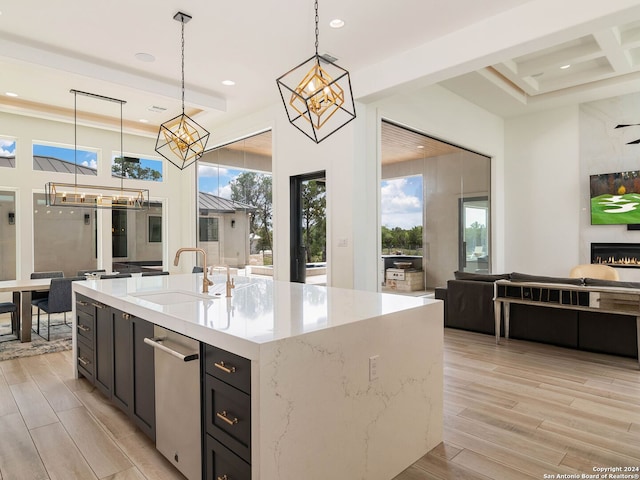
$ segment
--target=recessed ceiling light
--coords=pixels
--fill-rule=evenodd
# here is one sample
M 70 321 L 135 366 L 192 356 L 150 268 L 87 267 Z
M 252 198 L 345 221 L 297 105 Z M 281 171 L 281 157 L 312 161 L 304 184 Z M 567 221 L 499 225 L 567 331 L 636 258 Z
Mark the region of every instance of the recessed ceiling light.
M 226 86 L 234 86 L 235 84 L 235 82 L 231 80 L 223 80 L 221 83 Z
M 567 69 L 571 67 L 571 64 L 568 64 L 561 66 L 560 69 Z
M 342 28 L 345 24 L 345 23 L 343 20 L 339 19 L 334 19 L 329 22 L 330 27 L 338 29 L 338 28 Z
M 6 92 L 6 95 L 10 97 L 18 97 L 18 94 L 17 94 L 13 92 Z
M 153 55 L 146 53 L 136 53 L 135 56 L 136 59 L 143 62 L 153 62 L 155 61 L 155 57 Z
M 420 145 L 418 145 L 417 148 L 420 149 L 424 149 L 424 146 Z
M 142 123 L 148 123 L 148 120 L 146 119 L 139 119 L 139 122 Z

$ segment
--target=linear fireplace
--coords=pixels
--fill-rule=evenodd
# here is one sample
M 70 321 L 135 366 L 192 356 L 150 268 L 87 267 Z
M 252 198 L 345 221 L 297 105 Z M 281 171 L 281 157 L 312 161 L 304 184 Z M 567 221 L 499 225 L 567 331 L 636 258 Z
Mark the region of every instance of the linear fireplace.
M 640 268 L 640 244 L 632 243 L 591 243 L 591 263 L 611 265 L 617 267 Z

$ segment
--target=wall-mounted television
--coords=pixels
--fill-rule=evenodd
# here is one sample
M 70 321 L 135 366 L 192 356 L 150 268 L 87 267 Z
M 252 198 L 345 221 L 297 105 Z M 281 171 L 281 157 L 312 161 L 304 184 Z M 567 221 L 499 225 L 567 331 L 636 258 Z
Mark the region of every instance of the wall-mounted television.
M 590 180 L 591 225 L 640 224 L 640 170 L 623 172 L 591 175 Z

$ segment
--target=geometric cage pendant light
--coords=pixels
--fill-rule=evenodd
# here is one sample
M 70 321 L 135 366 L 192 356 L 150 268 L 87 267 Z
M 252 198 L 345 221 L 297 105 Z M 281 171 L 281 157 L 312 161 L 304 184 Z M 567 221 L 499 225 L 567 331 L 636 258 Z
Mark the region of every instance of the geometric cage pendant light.
M 175 166 L 182 170 L 188 167 L 201 157 L 204 152 L 210 133 L 185 113 L 184 58 L 184 26 L 192 17 L 179 11 L 173 18 L 181 23 L 181 36 L 182 42 L 181 46 L 182 100 L 182 114 L 177 116 L 162 124 L 159 130 L 155 150 Z
M 315 142 L 319 143 L 351 121 L 356 118 L 355 105 L 350 80 L 349 72 L 336 64 L 334 58 L 319 55 L 318 51 L 319 41 L 319 31 L 318 0 L 315 0 L 315 55 L 289 71 L 276 80 L 285 109 L 290 123 Z
M 149 208 L 149 189 L 125 188 L 123 183 L 125 175 L 125 163 L 138 160 L 123 156 L 123 105 L 127 101 L 73 89 L 69 92 L 74 94 L 74 183 L 49 182 L 45 184 L 45 197 L 47 206 L 124 210 L 144 210 Z M 78 169 L 77 156 L 78 151 L 77 144 L 77 95 L 120 104 L 120 156 L 122 169 L 120 177 L 120 186 L 77 184 Z

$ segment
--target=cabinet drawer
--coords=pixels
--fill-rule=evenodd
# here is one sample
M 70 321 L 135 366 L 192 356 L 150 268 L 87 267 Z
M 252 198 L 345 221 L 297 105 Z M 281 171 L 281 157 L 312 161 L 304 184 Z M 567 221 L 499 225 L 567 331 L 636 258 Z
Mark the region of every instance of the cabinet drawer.
M 94 307 L 92 303 L 93 301 L 87 297 L 82 295 L 76 294 L 76 311 L 78 312 L 82 311 L 88 314 L 93 315 L 94 311 Z
M 76 314 L 77 322 L 77 331 L 79 338 L 85 339 L 90 345 L 94 344 L 95 319 L 94 315 L 81 310 L 77 310 Z
M 221 442 L 246 461 L 250 463 L 251 421 L 251 396 L 229 385 L 210 375 L 205 375 L 206 398 L 205 405 L 205 413 L 206 431 Z
M 77 361 L 78 371 L 84 375 L 89 381 L 94 382 L 94 351 L 90 348 L 82 341 L 77 341 L 77 349 L 78 359 Z
M 248 359 L 209 345 L 205 345 L 205 372 L 239 389 L 248 394 L 251 394 L 251 363 Z
M 249 464 L 245 462 L 209 435 L 206 435 L 205 461 L 206 471 L 205 480 L 251 480 L 251 468 Z

